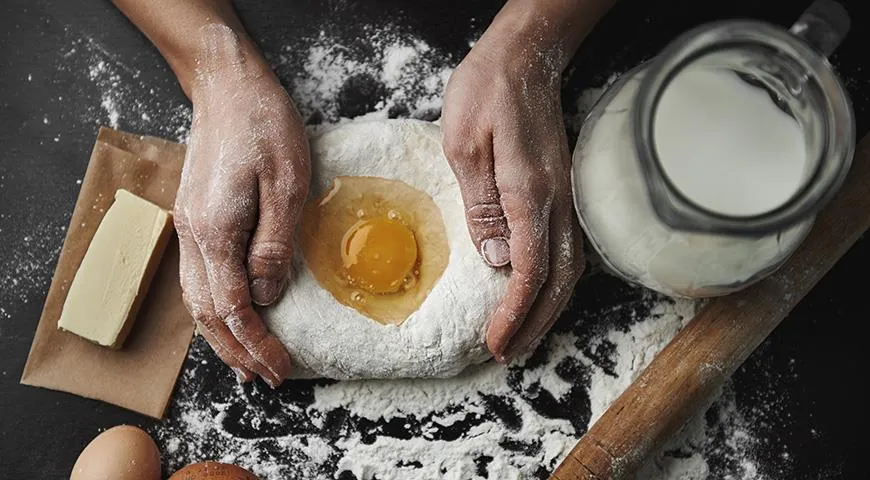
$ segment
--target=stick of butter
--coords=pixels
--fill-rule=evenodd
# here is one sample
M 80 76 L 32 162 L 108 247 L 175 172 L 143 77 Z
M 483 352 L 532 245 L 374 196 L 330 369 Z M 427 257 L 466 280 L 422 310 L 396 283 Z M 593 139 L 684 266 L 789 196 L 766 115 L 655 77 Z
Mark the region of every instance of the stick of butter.
M 71 284 L 58 324 L 59 329 L 71 332 L 95 343 L 116 349 L 122 346 L 133 325 L 136 315 L 158 266 L 172 231 L 171 213 L 123 189 L 119 189 L 115 195 L 115 200 L 104 216 L 90 244 Z

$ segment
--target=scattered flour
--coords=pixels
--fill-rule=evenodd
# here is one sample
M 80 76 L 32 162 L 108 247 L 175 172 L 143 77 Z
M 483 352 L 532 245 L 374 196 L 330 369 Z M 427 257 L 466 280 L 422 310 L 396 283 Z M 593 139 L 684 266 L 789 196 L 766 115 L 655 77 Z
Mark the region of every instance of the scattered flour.
M 9 237 L 8 243 L 3 245 L 3 255 L 0 261 L 0 320 L 6 320 L 20 305 L 40 300 L 47 289 L 51 279 L 52 272 L 66 232 L 66 226 L 60 226 L 48 221 L 44 221 L 36 224 L 33 230 L 26 233 L 10 231 L 4 232 L 4 237 Z M 0 324 L 0 333 L 2 333 L 2 324 Z
M 329 382 L 295 381 L 274 393 L 259 385 L 203 384 L 204 380 L 224 373 L 211 360 L 203 365 L 199 359 L 212 357 L 201 340 L 194 345 L 168 421 L 153 430 L 171 471 L 189 462 L 211 458 L 241 464 L 266 479 L 404 479 L 409 478 L 482 479 L 545 478 L 595 420 L 694 313 L 694 303 L 666 299 L 638 290 L 627 290 L 619 305 L 604 304 L 565 315 L 538 352 L 522 364 L 505 368 L 492 362 L 473 367 L 452 379 Z M 641 473 L 641 480 L 701 480 L 706 478 L 761 479 L 753 454 L 756 442 L 737 408 L 729 387 L 704 416 L 694 419 Z M 723 460 L 716 471 L 706 460 L 711 454 Z M 608 288 L 617 281 L 601 277 Z
M 186 141 L 189 131 L 191 116 L 191 108 L 174 86 L 162 86 L 142 78 L 141 72 L 128 60 L 123 60 L 92 38 L 84 37 L 73 40 L 68 48 L 61 52 L 56 65 L 59 70 L 75 74 L 87 80 L 76 85 L 76 95 L 96 97 L 94 105 L 82 112 L 78 112 L 78 120 L 124 130 L 155 135 L 179 141 Z
M 284 47 L 273 61 L 279 72 L 290 65 L 296 69 L 288 73 L 292 77 L 291 94 L 307 123 L 336 122 L 349 118 L 365 117 L 384 118 L 406 117 L 433 120 L 439 116 L 443 89 L 453 70 L 453 61 L 448 55 L 438 52 L 421 39 L 399 32 L 393 27 L 371 27 L 366 38 L 349 41 L 323 31 L 316 38 L 306 39 L 302 42 L 309 45 L 307 50 L 296 45 Z
M 349 40 L 323 31 L 316 37 L 301 39 L 281 48 L 277 53 L 264 52 L 287 87 L 307 124 L 335 123 L 363 116 L 378 118 L 406 117 L 433 120 L 440 115 L 442 91 L 453 70 L 454 59 L 432 48 L 423 40 L 400 32 L 394 27 L 371 27 L 366 38 Z M 93 107 L 80 114 L 80 120 L 141 133 L 151 134 L 185 142 L 189 134 L 192 110 L 188 102 L 175 90 L 144 80 L 140 71 L 128 60 L 123 60 L 93 38 L 83 37 L 74 40 L 58 57 L 58 70 L 71 72 L 86 78 L 92 87 L 76 94 L 99 98 Z

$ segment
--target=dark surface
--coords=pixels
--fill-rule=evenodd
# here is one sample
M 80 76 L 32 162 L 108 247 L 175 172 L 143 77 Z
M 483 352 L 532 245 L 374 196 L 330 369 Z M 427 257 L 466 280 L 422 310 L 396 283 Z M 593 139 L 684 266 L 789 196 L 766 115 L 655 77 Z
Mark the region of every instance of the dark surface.
M 78 114 L 99 103 L 99 91 L 73 69 L 58 67 L 58 54 L 88 36 L 142 72 L 136 76 L 154 87 L 156 97 L 182 99 L 171 73 L 152 47 L 108 2 L 92 0 L 78 2 L 5 0 L 0 15 L 0 336 L 0 478 L 66 478 L 78 452 L 98 429 L 121 423 L 149 424 L 148 420 L 115 407 L 61 393 L 17 385 L 64 232 L 79 188 L 96 132 L 95 122 Z M 780 399 L 776 412 L 754 427 L 764 441 L 764 470 L 775 478 L 866 478 L 860 451 L 869 420 L 859 390 L 866 378 L 865 337 L 858 333 L 870 315 L 865 269 L 870 267 L 870 241 L 866 238 L 851 251 L 735 376 L 737 403 L 748 410 L 774 396 Z M 356 24 L 391 22 L 404 26 L 459 60 L 498 8 L 493 2 L 427 1 L 240 2 L 244 20 L 266 51 L 276 45 L 292 45 L 292 38 L 316 34 L 326 22 L 352 32 Z M 564 96 L 572 100 L 583 88 L 599 85 L 604 78 L 655 54 L 670 38 L 703 21 L 739 16 L 755 17 L 788 26 L 809 1 L 706 1 L 702 11 L 697 1 L 623 0 L 585 43 L 570 70 Z M 853 13 L 853 32 L 832 60 L 849 87 L 857 115 L 859 135 L 870 126 L 870 71 L 867 64 L 866 20 Z M 121 126 L 145 133 L 165 134 L 169 116 Z M 864 3 L 857 0 L 846 3 L 852 7 Z

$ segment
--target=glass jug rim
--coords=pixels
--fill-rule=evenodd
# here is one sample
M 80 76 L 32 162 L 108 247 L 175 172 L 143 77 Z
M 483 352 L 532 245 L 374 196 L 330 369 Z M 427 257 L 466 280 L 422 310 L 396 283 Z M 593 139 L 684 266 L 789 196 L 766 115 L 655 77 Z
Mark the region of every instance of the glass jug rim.
M 839 189 L 850 167 L 855 144 L 854 116 L 851 103 L 844 87 L 826 58 L 801 39 L 782 28 L 758 20 L 725 20 L 700 25 L 676 38 L 653 60 L 641 83 L 636 97 L 631 126 L 636 149 L 654 210 L 666 224 L 681 230 L 738 235 L 763 235 L 783 230 L 813 215 L 827 203 Z M 731 216 L 704 208 L 682 193 L 669 178 L 657 155 L 653 140 L 654 116 L 659 99 L 671 80 L 690 64 L 713 51 L 741 47 L 763 46 L 772 47 L 798 64 L 810 78 L 820 86 L 824 99 L 825 138 L 823 148 L 813 173 L 795 194 L 775 209 L 750 216 Z

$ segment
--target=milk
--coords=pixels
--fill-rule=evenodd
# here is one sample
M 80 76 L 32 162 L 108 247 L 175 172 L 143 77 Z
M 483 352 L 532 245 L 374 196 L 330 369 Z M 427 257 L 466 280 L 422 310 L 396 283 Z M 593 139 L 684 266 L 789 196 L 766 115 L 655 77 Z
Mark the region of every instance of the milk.
M 636 95 L 646 70 L 638 68 L 621 78 L 593 109 L 583 127 L 575 149 L 572 172 L 575 201 L 582 227 L 607 267 L 624 278 L 672 296 L 702 297 L 731 293 L 770 273 L 789 256 L 809 231 L 812 222 L 799 223 L 783 231 L 759 237 L 733 236 L 675 230 L 662 221 L 653 208 L 635 145 L 632 118 Z M 657 156 L 671 181 L 686 196 L 703 207 L 728 215 L 753 215 L 778 207 L 800 188 L 806 161 L 799 124 L 777 108 L 765 91 L 745 83 L 729 71 L 699 70 L 682 72 L 662 94 L 652 129 Z
M 804 135 L 798 123 L 774 103 L 767 91 L 744 81 L 731 70 L 696 67 L 680 72 L 662 93 L 654 115 L 653 139 L 658 158 L 669 178 L 680 192 L 700 206 L 717 213 L 734 216 L 751 216 L 771 211 L 782 205 L 798 191 L 807 169 Z

